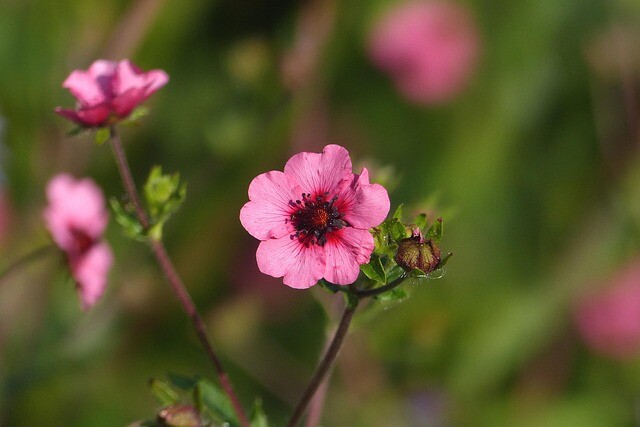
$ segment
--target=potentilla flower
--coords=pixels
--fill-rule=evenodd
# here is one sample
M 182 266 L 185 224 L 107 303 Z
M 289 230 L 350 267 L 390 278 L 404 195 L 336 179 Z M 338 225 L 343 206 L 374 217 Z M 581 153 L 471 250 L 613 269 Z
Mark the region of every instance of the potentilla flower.
M 49 203 L 43 214 L 46 225 L 56 245 L 66 253 L 71 273 L 76 282 L 79 295 L 84 309 L 88 309 L 96 303 L 103 293 L 107 282 L 107 275 L 113 261 L 111 249 L 102 239 L 102 235 L 107 225 L 108 217 L 103 194 L 99 187 L 91 180 L 87 178 L 78 180 L 66 174 L 60 174 L 53 178 L 47 186 L 46 194 Z
M 445 102 L 456 95 L 464 88 L 474 69 L 479 50 L 479 39 L 478 32 L 469 12 L 464 6 L 449 1 L 431 0 L 419 0 L 404 3 L 392 8 L 374 25 L 369 38 L 369 53 L 372 60 L 379 68 L 391 76 L 398 90 L 409 100 L 417 103 L 430 104 Z
M 637 357 L 640 353 L 640 259 L 636 259 L 613 277 L 604 288 L 585 297 L 579 304 L 575 313 L 575 320 L 579 333 L 588 346 L 598 353 L 613 358 L 622 360 Z
M 261 272 L 276 277 L 282 277 L 285 284 L 293 288 L 310 288 L 322 278 L 334 284 L 345 285 L 355 282 L 359 273 L 359 266 L 368 262 L 374 247 L 374 241 L 369 229 L 378 225 L 385 219 L 389 211 L 390 203 L 386 189 L 380 185 L 370 183 L 367 168 L 359 174 L 352 174 L 352 164 L 347 149 L 337 145 L 327 145 L 321 153 L 302 152 L 291 157 L 285 166 L 284 172 L 272 171 L 259 175 L 251 182 L 248 192 L 250 201 L 243 206 L 240 213 L 241 223 L 250 234 L 261 241 L 256 254 L 258 266 Z
M 111 125 L 128 117 L 135 108 L 168 82 L 168 76 L 163 70 L 154 70 L 144 73 L 128 60 L 117 62 L 102 60 L 96 60 L 87 71 L 79 70 L 73 71 L 63 83 L 63 87 L 69 89 L 77 101 L 76 109 L 65 109 L 57 107 L 55 112 L 83 127 L 102 127 Z

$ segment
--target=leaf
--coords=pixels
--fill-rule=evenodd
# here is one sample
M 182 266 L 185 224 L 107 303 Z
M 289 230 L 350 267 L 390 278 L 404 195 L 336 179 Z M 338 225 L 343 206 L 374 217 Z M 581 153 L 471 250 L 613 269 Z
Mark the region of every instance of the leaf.
M 168 373 L 166 376 L 169 381 L 173 386 L 181 389 L 187 391 L 193 390 L 198 383 L 199 379 L 174 373 Z
M 421 213 L 416 217 L 414 221 L 417 228 L 423 229 L 426 227 L 427 223 L 427 216 L 425 213 Z
M 148 115 L 150 111 L 148 107 L 144 106 L 139 106 L 134 109 L 126 119 L 120 123 L 126 126 L 135 126 L 139 125 L 139 121 L 147 115 Z
M 404 269 L 400 266 L 399 265 L 395 265 L 389 270 L 387 274 L 387 278 L 388 282 L 394 281 L 395 280 L 399 278 L 406 273 Z
M 435 220 L 435 221 L 428 230 L 426 234 L 426 239 L 431 239 L 437 243 L 439 243 L 443 236 L 443 219 L 440 217 Z
M 395 219 L 399 220 L 397 221 L 402 221 L 403 208 L 403 204 L 400 204 L 395 211 L 392 218 Z
M 141 241 L 146 240 L 146 236 L 144 228 L 137 218 L 132 214 L 126 211 L 125 209 L 115 197 L 111 197 L 109 201 L 115 216 L 116 221 L 122 226 L 125 233 L 130 238 Z
M 94 135 L 94 141 L 97 145 L 101 145 L 103 144 L 110 139 L 110 129 L 105 127 L 97 129 Z
M 364 264 L 360 266 L 361 271 L 370 279 L 379 282 L 383 284 L 383 285 L 387 283 L 386 274 L 380 258 L 378 255 L 372 253 L 370 261 L 368 264 Z
M 392 301 L 400 301 L 406 299 L 409 295 L 402 289 L 397 287 L 381 294 L 376 295 L 375 298 L 376 300 L 385 302 Z
M 317 283 L 319 284 L 325 289 L 334 294 L 340 291 L 341 287 L 338 285 L 333 284 L 323 279 L 322 279 Z
M 203 379 L 199 380 L 194 390 L 194 400 L 199 411 L 203 415 L 207 414 L 214 418 L 217 422 L 227 422 L 232 426 L 238 426 L 238 421 L 231 402 L 225 393 L 218 387 L 209 381 Z
M 168 406 L 173 405 L 179 402 L 180 398 L 179 394 L 166 382 L 158 379 L 150 379 L 149 385 L 151 393 L 162 406 Z
M 262 403 L 261 399 L 256 399 L 253 406 L 250 417 L 251 427 L 269 427 L 268 420 L 264 412 L 262 407 Z

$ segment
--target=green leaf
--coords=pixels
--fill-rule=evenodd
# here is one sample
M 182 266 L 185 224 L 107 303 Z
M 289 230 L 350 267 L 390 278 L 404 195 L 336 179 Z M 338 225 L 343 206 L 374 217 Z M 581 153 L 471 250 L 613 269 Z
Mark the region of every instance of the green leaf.
M 239 424 L 231 402 L 225 393 L 218 387 L 209 381 L 203 379 L 199 380 L 194 390 L 194 400 L 198 409 L 201 414 L 210 416 L 219 422 L 226 422 L 235 427 Z
M 269 427 L 268 420 L 264 412 L 262 407 L 262 403 L 261 399 L 256 399 L 253 406 L 250 416 L 251 427 Z
M 110 204 L 114 212 L 116 221 L 121 225 L 126 235 L 133 239 L 142 241 L 146 239 L 146 236 L 144 228 L 137 218 L 126 210 L 115 197 L 110 199 Z
M 391 236 L 396 243 L 398 241 L 404 239 L 408 237 L 407 229 L 406 228 L 400 221 L 396 220 L 391 224 L 390 233 L 391 231 Z
M 110 139 L 110 129 L 105 127 L 104 128 L 100 128 L 95 131 L 94 136 L 94 140 L 96 144 L 101 145 L 103 144 Z
M 381 294 L 375 295 L 375 299 L 386 302 L 389 301 L 400 301 L 406 299 L 409 295 L 402 289 L 397 287 Z
M 179 394 L 175 392 L 171 386 L 164 381 L 157 379 L 150 379 L 149 385 L 151 393 L 158 401 L 162 406 L 168 406 L 173 405 L 179 402 L 180 398 Z
M 387 273 L 387 278 L 388 282 L 390 282 L 395 280 L 401 277 L 401 276 L 405 274 L 405 270 L 400 266 L 398 265 L 394 265 Z
M 371 258 L 369 263 L 360 266 L 361 271 L 370 279 L 379 282 L 383 284 L 383 285 L 387 283 L 386 274 L 380 258 L 378 255 L 372 253 Z
M 425 213 L 421 213 L 416 217 L 414 221 L 416 226 L 421 229 L 423 229 L 426 227 L 427 223 L 427 216 Z
M 392 218 L 396 219 L 401 222 L 402 221 L 403 209 L 403 204 L 400 204 L 395 211 Z
M 179 174 L 163 174 L 161 166 L 154 166 L 151 171 L 147 180 L 144 186 L 144 191 L 145 197 L 149 210 L 151 225 L 149 229 L 149 235 L 152 239 L 159 240 L 162 236 L 162 229 L 165 223 L 170 217 L 181 205 L 186 197 L 186 184 L 180 184 Z
M 323 279 L 322 279 L 317 283 L 319 284 L 325 289 L 334 294 L 340 291 L 341 287 L 338 285 L 333 284 Z
M 439 243 L 443 236 L 443 219 L 440 217 L 435 220 L 435 221 L 428 230 L 426 234 L 426 239 L 431 239 L 437 243 Z

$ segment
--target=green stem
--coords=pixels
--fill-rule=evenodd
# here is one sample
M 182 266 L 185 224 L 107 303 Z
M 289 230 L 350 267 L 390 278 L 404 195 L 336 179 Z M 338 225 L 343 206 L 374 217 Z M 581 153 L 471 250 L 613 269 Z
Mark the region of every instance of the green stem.
M 56 248 L 56 246 L 49 243 L 48 245 L 40 247 L 26 254 L 19 258 L 7 267 L 0 274 L 0 283 L 2 282 L 13 273 L 31 262 L 39 258 L 43 255 L 52 250 Z
M 150 239 L 150 246 L 155 257 L 173 292 L 191 321 L 197 336 L 216 372 L 221 386 L 231 401 L 241 426 L 250 427 L 250 422 L 234 389 L 228 375 L 209 338 L 206 326 L 182 280 L 176 270 L 161 240 Z M 125 152 L 116 129 L 112 126 L 110 130 L 110 140 L 118 168 L 126 191 L 134 207 L 139 221 L 146 230 L 150 226 L 149 216 L 142 206 L 127 160 Z
M 405 273 L 399 277 L 391 282 L 388 283 L 380 287 L 371 289 L 355 289 L 353 292 L 360 298 L 375 296 L 391 290 L 399 285 L 409 276 Z

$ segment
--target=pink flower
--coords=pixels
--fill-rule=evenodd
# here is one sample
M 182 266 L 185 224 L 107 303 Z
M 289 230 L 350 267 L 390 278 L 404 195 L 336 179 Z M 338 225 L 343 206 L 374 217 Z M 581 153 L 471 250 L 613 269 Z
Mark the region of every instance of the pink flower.
M 46 225 L 54 241 L 66 254 L 72 275 L 77 283 L 77 288 L 84 309 L 88 309 L 96 303 L 103 293 L 107 282 L 107 275 L 113 261 L 113 257 L 110 247 L 102 241 L 102 235 L 107 225 L 108 219 L 104 197 L 99 187 L 91 179 L 76 180 L 68 174 L 59 174 L 49 182 L 46 192 L 49 203 L 43 214 Z
M 374 241 L 368 230 L 382 222 L 388 213 L 390 204 L 387 192 L 382 186 L 369 183 L 368 171 L 364 168 L 360 175 L 353 174 L 351 160 L 346 149 L 337 145 L 327 145 L 321 153 L 303 152 L 293 156 L 285 165 L 284 172 L 272 171 L 259 175 L 251 182 L 248 192 L 250 201 L 243 206 L 240 213 L 241 223 L 250 234 L 261 241 L 256 254 L 258 266 L 261 272 L 276 277 L 282 277 L 285 284 L 293 288 L 309 288 L 322 278 L 339 285 L 345 285 L 355 282 L 359 273 L 359 265 L 367 263 L 374 248 Z
M 101 127 L 110 125 L 127 117 L 138 106 L 154 93 L 168 82 L 168 76 L 163 70 L 154 70 L 147 72 L 142 72 L 128 60 L 117 62 L 98 60 L 91 65 L 87 71 L 77 70 L 73 71 L 63 83 L 63 87 L 69 89 L 78 102 L 75 110 L 56 107 L 55 112 L 68 119 L 84 127 Z
M 406 2 L 391 10 L 375 24 L 369 38 L 369 53 L 372 60 L 380 69 L 390 74 L 398 90 L 408 99 L 416 103 L 433 104 L 444 102 L 454 97 L 465 87 L 474 69 L 479 50 L 479 39 L 476 27 L 467 9 L 453 2 L 434 0 Z
M 606 288 L 588 296 L 581 301 L 576 310 L 575 319 L 578 331 L 585 342 L 595 351 L 603 355 L 618 359 L 628 359 L 640 355 L 640 259 L 637 260 L 615 275 Z

